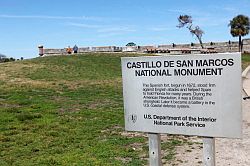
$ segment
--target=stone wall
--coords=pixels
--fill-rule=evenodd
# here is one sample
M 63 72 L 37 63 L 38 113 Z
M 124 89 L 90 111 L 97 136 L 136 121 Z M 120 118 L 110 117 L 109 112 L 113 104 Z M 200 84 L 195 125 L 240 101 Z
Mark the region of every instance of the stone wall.
M 211 42 L 207 43 L 203 43 L 204 49 L 214 49 L 215 51 L 220 53 L 225 52 L 237 52 L 238 50 L 238 42 Z M 201 44 L 196 43 L 184 44 L 176 44 L 174 43 L 170 45 L 158 45 L 158 49 L 161 50 L 181 49 L 202 49 L 200 45 Z M 250 45 L 249 43 L 248 45 Z
M 122 52 L 137 52 L 138 50 L 138 46 L 124 46 L 126 47 L 122 47 Z
M 92 51 L 91 50 L 91 48 L 89 47 L 82 47 L 78 48 L 78 53 L 83 53 Z
M 115 46 L 100 46 L 96 47 L 92 47 L 91 51 L 96 52 L 115 52 L 120 50 L 120 48 Z
M 243 40 L 243 52 L 248 53 L 250 53 L 250 39 L 245 40 L 247 39 Z
M 43 54 L 46 55 L 51 55 L 62 54 L 66 54 L 66 49 L 52 49 L 48 48 L 50 49 L 43 49 Z
M 78 53 L 91 52 L 140 52 L 155 53 L 160 52 L 173 54 L 186 53 L 213 53 L 218 52 L 216 53 L 231 52 L 238 52 L 239 50 L 238 46 L 238 42 L 234 41 L 229 41 L 227 42 L 211 42 L 203 43 L 204 49 L 202 49 L 199 43 L 181 44 L 176 44 L 174 43 L 165 45 L 151 46 L 127 46 L 123 47 L 111 46 L 86 47 L 79 47 L 78 52 Z M 66 54 L 66 48 L 62 49 L 51 49 L 43 48 L 43 53 L 45 56 L 47 55 Z M 243 48 L 242 52 L 250 53 L 250 39 L 243 39 L 243 45 L 242 43 Z

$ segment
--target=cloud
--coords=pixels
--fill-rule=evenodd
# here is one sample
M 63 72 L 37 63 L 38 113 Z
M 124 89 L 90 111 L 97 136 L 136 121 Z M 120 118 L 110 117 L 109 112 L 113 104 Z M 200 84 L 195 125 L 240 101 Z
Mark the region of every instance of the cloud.
M 67 23 L 67 25 L 72 26 L 84 28 L 97 29 L 97 32 L 101 33 L 118 32 L 132 32 L 136 31 L 136 30 L 132 28 L 127 26 L 123 26 L 109 25 L 100 25 L 92 24 L 76 23 Z
M 110 33 L 103 33 L 98 35 L 98 37 L 104 38 L 116 36 L 122 35 L 123 33 L 116 32 L 112 32 Z
M 187 13 L 183 10 L 179 9 L 169 9 L 166 11 L 173 13 Z
M 173 30 L 177 28 L 175 27 L 171 27 L 171 28 L 163 25 L 162 26 L 158 26 L 149 28 L 150 31 L 153 31 L 157 32 L 164 31 Z
M 239 10 L 235 8 L 231 7 L 221 7 L 223 8 L 219 8 L 228 12 L 239 12 Z
M 214 5 L 210 6 L 210 9 L 217 11 L 220 11 L 220 13 L 230 12 L 231 13 L 238 13 L 242 11 L 238 8 L 236 7 L 238 6 L 233 6 L 228 4 L 227 6 L 216 6 Z
M 88 28 L 93 29 L 94 28 L 95 29 L 103 27 L 100 25 L 85 24 L 81 23 L 67 23 L 67 25 L 72 26 L 84 28 Z
M 208 17 L 197 17 L 195 21 L 194 22 L 195 25 L 198 25 L 202 27 L 212 27 L 227 26 L 229 22 L 230 18 L 227 16 L 221 17 L 215 16 L 212 16 Z
M 98 32 L 103 33 L 108 33 L 113 32 L 111 33 L 118 32 L 135 32 L 136 30 L 132 28 L 124 26 L 119 26 L 121 27 L 117 26 L 119 27 L 109 26 L 111 27 L 104 27 L 99 29 Z
M 99 33 L 98 37 L 102 37 L 105 38 L 110 37 L 117 36 L 125 34 L 129 32 L 134 32 L 137 30 L 130 27 L 123 26 L 119 27 L 120 26 L 114 27 L 115 26 L 111 26 L 109 27 L 104 27 L 97 30 L 98 34 Z
M 180 14 L 186 14 L 191 16 L 192 17 L 194 26 L 197 25 L 201 27 L 210 27 L 227 26 L 229 18 L 228 17 L 226 14 L 226 13 L 234 11 L 236 11 L 236 9 L 235 8 L 227 7 L 209 6 L 209 9 L 199 9 L 189 8 L 169 9 L 166 11 Z
M 121 35 L 125 33 L 131 32 L 135 32 L 136 30 L 137 29 L 130 27 L 132 26 L 115 25 L 108 25 L 92 24 L 79 23 L 75 23 L 69 22 L 71 23 L 66 23 L 66 25 L 71 26 L 82 28 L 95 30 L 95 31 L 100 34 L 98 36 L 102 37 L 106 37 L 111 36 Z
M 72 20 L 88 20 L 99 21 L 103 19 L 104 18 L 99 17 L 85 16 L 57 16 L 41 15 L 7 15 L 1 14 L 0 17 L 1 18 L 18 19 L 56 19 L 67 20 L 65 19 Z

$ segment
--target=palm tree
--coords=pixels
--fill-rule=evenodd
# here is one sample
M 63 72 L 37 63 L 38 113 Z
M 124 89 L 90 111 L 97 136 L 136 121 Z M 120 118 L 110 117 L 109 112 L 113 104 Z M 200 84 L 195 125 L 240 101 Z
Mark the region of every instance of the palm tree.
M 231 28 L 230 32 L 233 37 L 239 37 L 239 52 L 243 51 L 242 50 L 242 42 L 241 37 L 247 35 L 249 32 L 250 26 L 249 17 L 248 17 L 244 15 L 239 15 L 235 17 L 231 20 L 230 21 L 229 25 Z

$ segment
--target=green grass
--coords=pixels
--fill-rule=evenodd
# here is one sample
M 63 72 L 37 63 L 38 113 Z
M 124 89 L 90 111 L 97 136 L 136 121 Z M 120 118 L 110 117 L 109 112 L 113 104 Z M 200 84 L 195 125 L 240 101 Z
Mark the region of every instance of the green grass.
M 0 165 L 110 165 L 142 165 L 147 162 L 139 156 L 147 151 L 138 151 L 133 149 L 133 143 L 146 143 L 146 139 L 142 136 L 134 137 L 126 137 L 121 134 L 124 130 L 121 78 L 120 58 L 121 54 L 83 54 L 85 55 L 73 56 L 47 57 L 30 60 L 2 64 L 0 65 L 1 81 L 0 88 L 1 92 L 0 99 Z
M 250 65 L 250 54 L 242 54 L 242 68 L 245 69 L 246 67 Z
M 103 54 L 92 53 L 75 56 L 66 56 L 37 58 L 29 60 L 0 64 L 0 161 L 0 165 L 84 165 L 99 165 L 103 166 L 118 165 L 132 165 L 130 166 L 146 165 L 148 156 L 147 145 L 147 138 L 141 134 L 132 137 L 128 133 L 124 132 L 124 123 L 122 90 L 120 56 L 139 56 L 131 54 Z M 162 142 L 162 150 L 170 151 L 168 155 L 162 157 L 168 160 L 174 160 L 175 146 L 181 146 L 183 142 L 173 139 Z M 249 64 L 250 60 L 249 56 L 243 56 L 243 61 L 244 65 Z

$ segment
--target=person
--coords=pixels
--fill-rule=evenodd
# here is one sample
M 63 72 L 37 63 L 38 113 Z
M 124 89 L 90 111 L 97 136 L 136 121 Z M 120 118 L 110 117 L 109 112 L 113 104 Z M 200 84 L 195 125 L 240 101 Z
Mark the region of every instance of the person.
M 66 50 L 67 53 L 70 54 L 72 53 L 72 47 L 71 49 L 69 45 L 68 48 Z
M 76 53 L 78 52 L 78 48 L 76 44 L 73 48 L 73 52 Z

